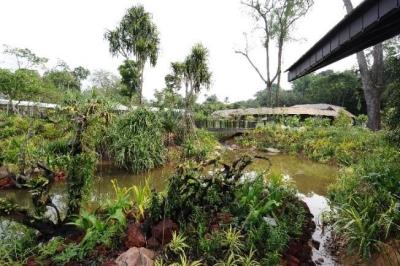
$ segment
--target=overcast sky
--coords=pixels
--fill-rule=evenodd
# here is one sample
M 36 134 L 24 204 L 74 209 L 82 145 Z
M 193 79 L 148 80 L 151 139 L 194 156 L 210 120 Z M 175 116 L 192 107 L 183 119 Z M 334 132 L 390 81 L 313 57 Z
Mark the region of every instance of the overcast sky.
M 109 54 L 108 45 L 102 36 L 107 29 L 114 29 L 128 8 L 139 3 L 143 4 L 147 10 L 153 14 L 153 18 L 160 31 L 161 48 L 157 66 L 153 68 L 147 68 L 145 74 L 144 94 L 146 98 L 152 98 L 155 89 L 162 89 L 164 85 L 164 77 L 169 71 L 170 62 L 184 59 L 195 42 L 202 42 L 210 51 L 210 67 L 213 73 L 213 84 L 208 94 L 215 94 L 222 100 L 228 97 L 230 102 L 251 98 L 259 90 L 264 88 L 263 84 L 244 58 L 234 53 L 235 49 L 243 47 L 244 43 L 243 33 L 248 32 L 251 37 L 251 56 L 263 70 L 265 58 L 257 32 L 253 31 L 254 23 L 239 0 L 144 0 L 140 1 L 124 0 L 0 0 L 0 43 L 30 49 L 39 55 L 52 59 L 53 64 L 59 58 L 65 61 L 72 67 L 81 65 L 91 70 L 102 69 L 117 73 L 117 68 L 123 58 L 114 58 Z M 315 4 L 309 14 L 297 23 L 294 35 L 297 41 L 289 43 L 284 49 L 284 69 L 286 69 L 317 41 L 345 15 L 345 11 L 342 0 L 315 0 Z M 355 66 L 355 57 L 353 56 L 328 67 L 337 70 L 349 69 Z M 285 73 L 283 87 L 289 90 L 291 85 L 287 81 L 287 73 Z M 4 68 L 9 62 L 0 56 L 0 63 Z M 354 5 L 359 4 L 362 0 L 353 0 Z

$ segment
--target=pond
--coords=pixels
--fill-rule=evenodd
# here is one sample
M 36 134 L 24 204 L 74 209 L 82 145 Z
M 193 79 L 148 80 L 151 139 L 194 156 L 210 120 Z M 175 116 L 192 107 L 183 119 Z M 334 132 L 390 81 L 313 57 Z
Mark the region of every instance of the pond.
M 264 171 L 268 168 L 271 173 L 283 175 L 287 179 L 294 183 L 297 187 L 300 195 L 310 208 L 311 213 L 313 214 L 317 229 L 313 236 L 314 239 L 321 243 L 320 250 L 314 249 L 313 256 L 314 261 L 318 260 L 323 261 L 323 265 L 335 265 L 333 260 L 323 248 L 323 244 L 329 236 L 329 232 L 322 233 L 321 222 L 321 214 L 328 209 L 328 204 L 325 198 L 328 186 L 336 180 L 338 173 L 338 168 L 329 165 L 317 163 L 294 156 L 284 155 L 280 154 L 276 155 L 272 155 L 264 153 L 256 153 L 259 155 L 268 157 L 272 165 L 269 169 L 269 163 L 265 160 L 255 160 L 253 164 L 249 166 L 248 171 Z M 108 198 L 113 197 L 114 193 L 111 180 L 117 178 L 119 187 L 128 187 L 143 184 L 147 178 L 156 190 L 161 190 L 165 187 L 167 177 L 173 174 L 175 167 L 172 163 L 164 166 L 164 167 L 140 174 L 132 174 L 123 169 L 119 169 L 108 162 L 103 162 L 98 167 L 97 176 L 93 185 L 93 193 L 91 197 L 91 202 L 97 204 Z M 30 206 L 31 204 L 27 191 L 17 190 L 0 191 L 0 197 L 5 197 L 12 198 L 21 205 Z M 225 162 L 231 162 L 243 154 L 250 152 L 245 150 L 233 150 L 226 147 L 222 154 L 222 160 Z M 52 192 L 56 197 L 57 204 L 62 206 L 65 201 L 66 197 L 63 184 L 58 184 L 53 188 Z

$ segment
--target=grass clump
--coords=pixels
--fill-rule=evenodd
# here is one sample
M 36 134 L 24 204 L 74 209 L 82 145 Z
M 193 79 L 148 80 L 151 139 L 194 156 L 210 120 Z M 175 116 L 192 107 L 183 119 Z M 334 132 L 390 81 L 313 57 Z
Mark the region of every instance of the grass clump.
M 183 152 L 182 155 L 185 159 L 192 159 L 198 161 L 202 161 L 208 158 L 215 150 L 218 145 L 218 142 L 214 136 L 210 133 L 205 130 L 196 130 L 193 134 L 189 135 L 184 141 L 182 145 Z
M 162 124 L 156 113 L 146 109 L 138 109 L 138 110 L 130 112 L 119 118 L 111 128 L 108 134 L 109 140 L 109 144 L 108 149 L 117 164 L 135 173 L 146 171 L 162 165 L 164 163 L 166 155 L 166 150 L 164 146 L 163 137 Z

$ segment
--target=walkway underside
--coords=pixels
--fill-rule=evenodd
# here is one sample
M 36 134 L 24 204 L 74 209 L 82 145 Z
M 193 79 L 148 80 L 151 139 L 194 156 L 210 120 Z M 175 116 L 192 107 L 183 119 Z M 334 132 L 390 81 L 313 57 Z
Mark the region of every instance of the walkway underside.
M 400 0 L 365 0 L 340 22 L 327 34 L 319 41 L 295 63 L 288 69 L 289 73 L 289 81 L 292 81 L 355 53 L 365 49 L 400 34 Z

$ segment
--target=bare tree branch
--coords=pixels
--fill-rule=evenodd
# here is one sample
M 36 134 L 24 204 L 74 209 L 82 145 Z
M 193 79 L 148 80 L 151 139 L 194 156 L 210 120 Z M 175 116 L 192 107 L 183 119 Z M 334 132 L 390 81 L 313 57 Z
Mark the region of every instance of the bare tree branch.
M 261 79 L 262 79 L 264 83 L 267 83 L 267 81 L 264 77 L 261 72 L 258 68 L 253 62 L 250 58 L 248 54 L 246 53 L 248 52 L 239 51 L 241 50 L 236 50 L 235 53 L 243 55 L 248 61 L 258 74 Z

